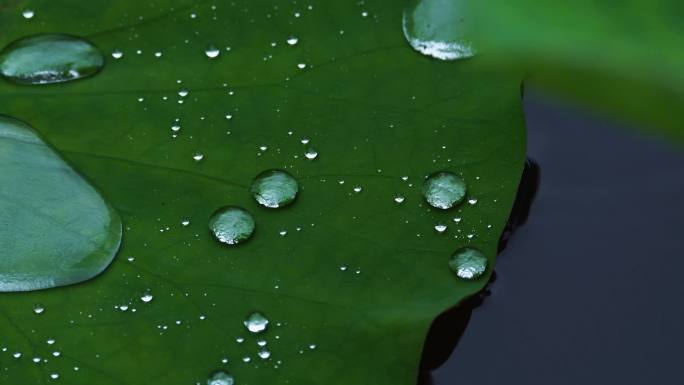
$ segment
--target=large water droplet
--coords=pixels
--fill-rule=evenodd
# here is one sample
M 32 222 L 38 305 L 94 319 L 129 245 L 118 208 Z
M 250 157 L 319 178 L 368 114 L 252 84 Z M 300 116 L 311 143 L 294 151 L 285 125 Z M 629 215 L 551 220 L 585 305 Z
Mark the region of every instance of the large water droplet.
M 480 277 L 486 271 L 487 265 L 487 258 L 483 253 L 476 249 L 467 247 L 457 250 L 451 257 L 449 261 L 449 266 L 460 278 L 470 280 Z
M 409 6 L 404 10 L 402 25 L 405 38 L 414 49 L 423 54 L 442 60 L 454 60 L 472 57 L 475 51 L 468 37 L 469 31 L 468 19 L 464 14 L 466 1 L 460 0 L 411 0 Z
M 8 45 L 0 54 L 0 73 L 9 80 L 22 84 L 43 84 L 63 82 L 91 76 L 98 72 L 104 66 L 104 59 L 102 53 L 91 43 L 84 39 L 74 36 L 58 34 L 42 34 L 19 39 Z
M 258 312 L 254 312 L 248 316 L 248 317 L 244 322 L 245 327 L 252 333 L 258 333 L 262 332 L 267 328 L 269 321 L 264 315 Z
M 433 207 L 446 210 L 449 209 L 462 202 L 466 194 L 466 183 L 458 176 L 449 172 L 439 172 L 429 176 L 425 182 L 423 188 L 423 194 L 428 203 Z
M 207 385 L 234 385 L 234 380 L 233 376 L 224 371 L 216 371 L 211 375 L 207 381 Z
M 251 192 L 256 201 L 263 206 L 271 208 L 279 208 L 291 204 L 295 199 L 299 190 L 299 186 L 297 180 L 290 174 L 282 170 L 268 170 L 259 174 L 252 183 Z
M 235 245 L 243 242 L 250 238 L 254 231 L 255 227 L 255 223 L 253 218 L 249 212 L 241 208 L 233 206 L 229 206 L 220 209 L 213 214 L 209 222 L 209 226 L 216 239 L 223 243 L 230 245 Z
M 0 261 L 0 291 L 27 291 L 71 284 L 87 280 L 101 273 L 111 262 L 119 248 L 122 232 L 120 217 L 104 200 L 102 196 L 41 139 L 37 132 L 25 123 L 6 116 L 0 116 L 0 184 L 2 191 L 0 207 L 0 243 L 3 249 Z
M 205 53 L 208 58 L 212 59 L 218 57 L 220 53 L 220 50 L 216 47 L 212 45 L 210 45 L 205 49 Z

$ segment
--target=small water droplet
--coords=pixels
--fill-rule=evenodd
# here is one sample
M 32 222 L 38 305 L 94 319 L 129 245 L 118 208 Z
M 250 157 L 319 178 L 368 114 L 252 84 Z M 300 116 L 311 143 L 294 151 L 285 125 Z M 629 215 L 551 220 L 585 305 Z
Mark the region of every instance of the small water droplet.
M 13 357 L 17 359 L 21 358 L 22 354 L 21 352 L 15 352 L 13 355 Z
M 310 141 L 310 139 L 306 137 L 304 137 L 299 141 L 303 144 L 308 144 Z
M 285 236 L 287 235 L 287 231 L 286 229 L 283 229 L 279 230 L 279 235 L 284 237 Z
M 189 226 L 191 222 L 190 218 L 184 218 L 181 220 L 181 224 L 184 228 L 185 227 Z
M 57 373 L 52 373 L 51 375 L 50 373 L 50 378 L 54 380 L 58 379 L 59 378 L 59 374 Z
M 439 223 L 435 225 L 434 228 L 436 232 L 441 234 L 445 232 L 447 229 L 447 225 L 443 223 Z
M 213 59 L 219 56 L 220 52 L 220 50 L 216 47 L 212 45 L 210 45 L 205 49 L 205 53 L 208 58 Z
M 185 97 L 189 94 L 189 90 L 185 88 L 181 88 L 180 90 L 179 88 L 178 95 L 181 97 Z
M 267 350 L 261 350 L 258 352 L 258 356 L 262 359 L 267 359 L 271 356 L 271 352 Z
M 449 261 L 449 266 L 456 274 L 459 278 L 470 280 L 480 277 L 486 271 L 487 265 L 487 259 L 485 255 L 477 249 L 471 248 L 462 248 L 455 252 L 451 257 Z
M 35 14 L 33 10 L 29 9 L 25 9 L 22 13 L 22 15 L 26 20 L 31 19 L 33 18 Z
M 111 56 L 115 59 L 119 59 L 123 57 L 123 51 L 116 49 L 111 54 Z
M 293 46 L 297 44 L 298 42 L 298 38 L 294 36 L 290 36 L 287 40 L 287 44 L 291 46 Z
M 353 191 L 356 193 L 358 193 L 362 192 L 362 187 L 363 186 L 357 185 L 353 187 Z
M 100 71 L 104 64 L 103 54 L 92 44 L 88 41 L 79 37 L 59 34 L 39 34 L 14 41 L 4 48 L 0 55 L 0 73 L 9 80 L 21 84 L 43 84 L 56 83 L 74 80 L 91 76 Z
M 251 185 L 251 191 L 252 195 L 257 202 L 263 206 L 270 208 L 277 208 L 286 206 L 292 203 L 295 199 L 299 190 L 299 185 L 297 181 L 292 175 L 285 171 L 274 169 L 265 171 L 256 176 Z
M 395 195 L 394 197 L 394 201 L 398 204 L 400 204 L 404 202 L 405 201 L 405 197 L 402 195 Z
M 297 67 L 300 69 L 305 69 L 307 65 L 304 63 L 300 63 L 296 65 L 298 66 Z
M 42 314 L 45 310 L 44 306 L 43 306 L 40 304 L 35 304 L 33 308 L 33 312 L 36 314 Z
M 144 293 L 140 298 L 144 303 L 148 303 L 152 301 L 154 297 L 153 296 L 151 293 L 147 292 L 148 293 Z
M 458 224 L 459 223 L 463 220 L 462 219 L 461 217 L 454 217 L 453 219 L 454 223 Z
M 206 383 L 208 385 L 234 385 L 234 380 L 233 376 L 224 371 L 216 371 L 209 377 Z
M 244 338 L 242 337 L 238 337 L 237 339 L 236 337 L 236 341 L 238 344 L 242 344 L 244 342 Z
M 257 345 L 260 347 L 263 347 L 267 345 L 267 341 L 262 339 L 261 339 L 257 341 Z
M 227 206 L 216 211 L 212 216 L 209 223 L 210 229 L 218 241 L 230 245 L 235 245 L 244 242 L 252 236 L 255 228 L 255 223 L 253 218 L 249 212 L 241 208 L 233 206 Z
M 474 205 L 476 204 L 478 200 L 474 198 L 472 198 L 468 200 L 468 202 L 470 205 Z
M 245 327 L 252 333 L 259 333 L 263 332 L 267 328 L 269 321 L 265 316 L 258 312 L 254 312 L 248 316 L 248 317 L 244 322 Z
M 449 172 L 440 172 L 430 175 L 423 185 L 423 194 L 427 202 L 433 207 L 444 210 L 449 209 L 462 202 L 466 194 L 466 186 L 464 181 L 458 176 Z
M 318 157 L 318 153 L 315 149 L 311 148 L 308 148 L 305 153 L 305 157 L 309 160 L 313 160 L 317 158 Z
M 310 350 L 315 350 L 317 347 L 317 345 L 315 344 L 310 344 L 309 347 Z
M 199 162 L 203 160 L 204 159 L 204 155 L 203 154 L 199 152 L 195 152 L 192 157 L 194 161 Z

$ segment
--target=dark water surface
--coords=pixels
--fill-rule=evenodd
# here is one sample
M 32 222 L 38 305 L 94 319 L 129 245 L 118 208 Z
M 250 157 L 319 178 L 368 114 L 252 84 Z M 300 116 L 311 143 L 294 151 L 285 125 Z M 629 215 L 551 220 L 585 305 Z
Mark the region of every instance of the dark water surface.
M 650 137 L 552 101 L 536 92 L 526 92 L 525 104 L 528 127 L 528 153 L 541 167 L 541 184 L 527 223 L 516 231 L 497 261 L 495 282 L 490 285 L 491 294 L 473 311 L 466 329 L 447 361 L 432 373 L 432 385 L 493 385 L 508 384 L 543 385 L 644 384 L 684 384 L 684 174 L 684 149 Z M 455 314 L 451 322 L 455 331 L 468 319 Z M 444 339 L 454 339 L 446 333 Z

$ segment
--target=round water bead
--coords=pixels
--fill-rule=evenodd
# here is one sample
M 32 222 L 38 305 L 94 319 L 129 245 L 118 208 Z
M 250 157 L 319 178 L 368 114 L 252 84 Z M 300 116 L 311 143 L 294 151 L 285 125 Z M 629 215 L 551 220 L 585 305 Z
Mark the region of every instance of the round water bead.
M 427 202 L 433 207 L 444 210 L 449 209 L 461 203 L 466 195 L 466 185 L 462 178 L 450 172 L 438 172 L 429 176 L 426 180 L 423 187 L 423 194 Z
M 227 206 L 216 211 L 209 220 L 209 227 L 216 239 L 223 243 L 230 245 L 235 245 L 243 242 L 250 238 L 254 231 L 255 227 L 255 223 L 253 218 L 249 212 L 241 208 L 233 206 Z
M 255 313 L 250 314 L 244 322 L 245 327 L 252 333 L 261 333 L 267 328 L 269 321 L 264 315 L 258 312 L 253 312 Z
M 297 181 L 292 175 L 285 171 L 274 169 L 265 171 L 256 176 L 251 185 L 251 192 L 256 201 L 263 206 L 270 208 L 277 208 L 286 206 L 292 203 L 295 199 L 299 190 L 299 185 Z
M 458 250 L 452 255 L 449 261 L 449 266 L 451 270 L 455 272 L 458 277 L 463 279 L 470 280 L 475 279 L 483 275 L 487 267 L 487 257 L 480 251 L 473 248 L 466 247 Z

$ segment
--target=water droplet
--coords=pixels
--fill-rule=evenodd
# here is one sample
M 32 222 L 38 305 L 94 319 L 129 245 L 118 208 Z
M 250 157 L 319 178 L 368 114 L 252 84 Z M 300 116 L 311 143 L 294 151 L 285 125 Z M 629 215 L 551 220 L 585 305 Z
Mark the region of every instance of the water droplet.
M 312 148 L 308 148 L 305 153 L 305 157 L 309 160 L 313 160 L 317 158 L 318 156 L 318 152 L 314 149 Z
M 189 94 L 189 90 L 185 88 L 181 88 L 180 90 L 179 88 L 178 95 L 181 97 L 185 97 Z
M 33 308 L 33 312 L 36 314 L 42 314 L 45 310 L 45 308 L 40 304 L 36 304 Z
M 298 42 L 298 38 L 293 36 L 290 36 L 287 40 L 287 44 L 291 46 L 293 46 L 297 44 Z
M 459 223 L 463 220 L 462 219 L 461 217 L 454 217 L 453 219 L 454 223 L 458 224 Z
M 307 65 L 304 63 L 300 63 L 296 65 L 298 66 L 297 67 L 300 69 L 305 69 Z
M 21 84 L 45 84 L 69 81 L 94 75 L 104 66 L 104 59 L 102 53 L 92 44 L 86 40 L 75 36 L 56 34 L 41 34 L 19 39 L 9 44 L 0 54 L 0 73 L 11 81 Z
M 292 203 L 295 199 L 299 190 L 299 186 L 297 181 L 292 175 L 285 171 L 273 169 L 265 171 L 256 176 L 251 185 L 251 191 L 252 195 L 257 202 L 263 206 L 270 208 L 277 208 L 286 206 Z
M 287 231 L 286 229 L 283 229 L 279 230 L 279 235 L 284 237 L 285 236 L 287 235 Z
M 171 126 L 171 130 L 174 132 L 178 132 L 181 130 L 181 126 L 180 119 L 176 119 L 172 122 Z
M 306 137 L 303 137 L 300 141 L 301 143 L 306 145 L 307 144 L 310 142 L 310 139 Z
M 220 52 L 220 50 L 216 47 L 212 45 L 210 45 L 205 49 L 205 53 L 208 58 L 213 59 L 219 56 Z
M 119 59 L 123 57 L 123 53 L 122 51 L 117 49 L 112 52 L 111 55 L 114 59 Z
M 477 249 L 471 248 L 462 248 L 455 252 L 451 257 L 449 261 L 449 266 L 460 278 L 470 280 L 480 277 L 486 271 L 487 265 L 487 259 L 485 255 Z
M 260 347 L 263 347 L 267 345 L 267 341 L 262 339 L 261 339 L 257 341 L 257 345 Z
M 248 317 L 244 322 L 245 327 L 252 333 L 258 333 L 263 332 L 267 328 L 269 321 L 265 316 L 258 312 L 254 312 L 248 316 Z
M 192 157 L 194 161 L 199 162 L 203 160 L 204 159 L 204 155 L 203 154 L 199 152 L 195 152 Z
M 233 206 L 227 206 L 216 211 L 210 219 L 209 226 L 216 239 L 223 243 L 230 245 L 235 245 L 243 242 L 250 238 L 254 231 L 255 227 L 255 223 L 253 218 L 249 212 L 241 208 Z
M 360 193 L 362 190 L 362 186 L 358 185 L 357 185 L 353 187 L 353 191 L 356 193 Z
M 244 358 L 242 359 L 244 363 L 249 363 L 251 361 L 251 357 L 247 356 L 244 356 L 246 357 L 242 357 Z
M 50 373 L 50 378 L 54 380 L 58 379 L 59 378 L 59 374 L 57 373 L 52 373 L 51 375 Z
M 181 224 L 184 228 L 185 227 L 189 226 L 191 222 L 190 218 L 184 218 L 181 220 Z
M 470 205 L 474 205 L 476 204 L 478 200 L 474 198 L 472 198 L 468 200 L 468 202 Z
M 271 352 L 267 350 L 261 350 L 258 352 L 258 356 L 262 359 L 267 359 L 271 356 Z
M 435 225 L 434 228 L 436 232 L 441 234 L 445 232 L 447 229 L 447 225 L 443 223 L 439 223 Z
M 428 203 L 433 207 L 446 210 L 449 209 L 462 202 L 466 194 L 466 187 L 465 183 L 461 178 L 454 174 L 449 172 L 438 172 L 428 177 L 423 186 L 423 194 Z
M 454 60 L 472 57 L 475 51 L 468 37 L 468 20 L 463 15 L 464 2 L 449 0 L 411 0 L 409 7 L 404 11 L 402 23 L 403 32 L 406 39 L 415 50 L 425 55 L 442 60 Z
M 404 202 L 405 201 L 405 197 L 402 195 L 395 195 L 394 200 L 397 204 L 400 204 Z
M 22 354 L 21 352 L 15 352 L 13 355 L 14 359 L 15 357 L 16 359 L 21 358 Z
M 104 200 L 101 195 L 44 142 L 33 128 L 18 120 L 5 116 L 0 116 L 0 164 L 4 165 L 0 177 L 3 197 L 0 201 L 0 214 L 9 220 L 0 220 L 0 244 L 3 248 L 2 265 L 0 272 L 0 291 L 27 291 L 48 288 L 82 282 L 99 274 L 109 265 L 119 248 L 121 239 L 122 227 L 119 216 Z
M 26 19 L 32 19 L 34 16 L 35 15 L 33 10 L 29 9 L 27 9 L 22 12 L 22 16 Z
M 234 379 L 231 375 L 224 371 L 216 371 L 211 375 L 207 381 L 206 385 L 234 385 Z
M 154 297 L 153 296 L 151 293 L 144 293 L 140 298 L 144 303 L 148 303 L 152 301 Z

